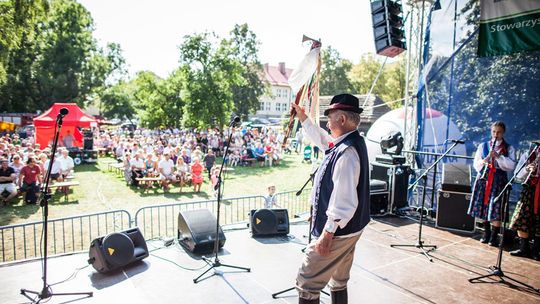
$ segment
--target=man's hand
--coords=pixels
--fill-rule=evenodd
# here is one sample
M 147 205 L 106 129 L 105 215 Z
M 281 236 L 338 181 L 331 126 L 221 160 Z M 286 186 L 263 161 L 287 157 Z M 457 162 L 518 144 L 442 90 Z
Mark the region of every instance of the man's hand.
M 325 230 L 324 230 L 322 234 L 316 242 L 315 247 L 315 252 L 319 253 L 322 256 L 326 256 L 330 254 L 330 251 L 333 239 L 334 234 L 330 233 Z
M 298 105 L 294 103 L 291 103 L 291 107 L 295 110 L 297 116 L 300 121 L 300 122 L 304 122 L 307 118 L 307 116 L 305 113 L 304 109 Z

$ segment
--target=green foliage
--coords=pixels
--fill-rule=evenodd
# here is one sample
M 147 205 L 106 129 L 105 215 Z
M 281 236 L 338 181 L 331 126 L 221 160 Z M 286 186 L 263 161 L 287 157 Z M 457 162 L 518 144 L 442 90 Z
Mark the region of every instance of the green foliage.
M 231 32 L 232 37 L 221 42 L 221 49 L 229 55 L 229 58 L 234 58 L 235 63 L 230 66 L 233 73 L 236 72 L 240 74 L 240 79 L 231 84 L 231 90 L 233 95 L 234 109 L 235 113 L 245 119 L 250 113 L 255 113 L 259 106 L 259 97 L 265 93 L 266 89 L 265 85 L 260 76 L 263 73 L 262 66 L 258 58 L 258 47 L 260 43 L 257 39 L 255 33 L 249 30 L 247 23 L 240 25 L 236 25 Z
M 389 102 L 398 100 L 404 97 L 405 77 L 405 62 L 401 56 L 398 61 L 390 64 L 386 64 L 373 89 L 371 94 L 380 96 L 385 102 Z M 350 71 L 349 76 L 356 92 L 363 94 L 367 94 L 376 78 L 383 63 L 373 56 L 373 54 L 368 54 L 363 56 L 358 64 L 353 66 L 352 70 Z M 395 108 L 400 106 L 400 103 L 392 103 L 388 106 Z
M 354 88 L 348 76 L 352 68 L 352 63 L 349 61 L 341 58 L 338 51 L 330 46 L 327 48 L 322 50 L 321 55 L 322 61 L 320 85 L 320 95 L 335 95 L 343 93 L 354 93 Z
M 0 100 L 4 101 L 0 106 L 0 111 L 23 112 L 31 112 L 48 108 L 53 102 L 74 102 L 84 106 L 94 93 L 104 88 L 105 82 L 109 75 L 115 71 L 122 69 L 123 62 L 118 45 L 110 44 L 106 50 L 98 49 L 95 40 L 92 36 L 93 28 L 93 20 L 88 11 L 80 4 L 72 0 L 52 0 L 48 14 L 31 14 L 33 22 L 28 26 L 24 26 L 17 43 L 10 46 L 6 72 L 6 81 L 0 87 Z M 23 18 L 29 10 L 21 10 L 13 9 L 13 18 L 17 20 Z M 14 3 L 25 3 L 28 1 L 14 1 Z

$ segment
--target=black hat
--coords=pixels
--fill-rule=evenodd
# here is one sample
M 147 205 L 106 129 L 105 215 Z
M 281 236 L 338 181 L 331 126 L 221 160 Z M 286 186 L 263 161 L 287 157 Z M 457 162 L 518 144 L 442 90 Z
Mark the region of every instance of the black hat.
M 331 110 L 337 110 L 337 109 L 345 111 L 349 111 L 354 112 L 359 114 L 362 113 L 363 109 L 359 107 L 359 99 L 351 94 L 340 94 L 333 97 L 328 108 L 324 111 L 324 115 L 327 116 Z

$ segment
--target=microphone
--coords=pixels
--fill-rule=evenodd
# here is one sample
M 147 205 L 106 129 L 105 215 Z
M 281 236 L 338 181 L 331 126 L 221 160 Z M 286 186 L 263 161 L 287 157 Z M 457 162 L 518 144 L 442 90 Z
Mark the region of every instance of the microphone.
M 240 122 L 240 117 L 238 116 L 233 116 L 235 117 L 231 120 L 230 125 L 231 126 L 235 126 L 239 124 Z
M 63 117 L 69 113 L 69 111 L 66 107 L 62 107 L 64 108 L 61 108 L 58 115 L 62 117 Z
M 460 144 L 464 144 L 465 142 L 466 141 L 462 140 L 449 139 L 449 141 L 455 143 Z

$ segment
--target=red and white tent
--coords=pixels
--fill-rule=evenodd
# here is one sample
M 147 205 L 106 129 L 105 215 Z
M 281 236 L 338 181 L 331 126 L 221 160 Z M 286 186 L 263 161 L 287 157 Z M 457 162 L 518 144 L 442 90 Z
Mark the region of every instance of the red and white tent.
M 60 139 L 68 133 L 68 131 L 72 134 L 75 140 L 72 144 L 77 147 L 83 147 L 83 136 L 79 129 L 97 126 L 96 120 L 91 116 L 85 113 L 74 103 L 55 103 L 52 107 L 37 117 L 33 120 L 35 128 L 35 141 L 42 149 L 51 143 L 54 137 L 56 120 L 59 112 L 61 108 L 67 108 L 69 112 L 63 119 L 63 122 L 60 134 Z

